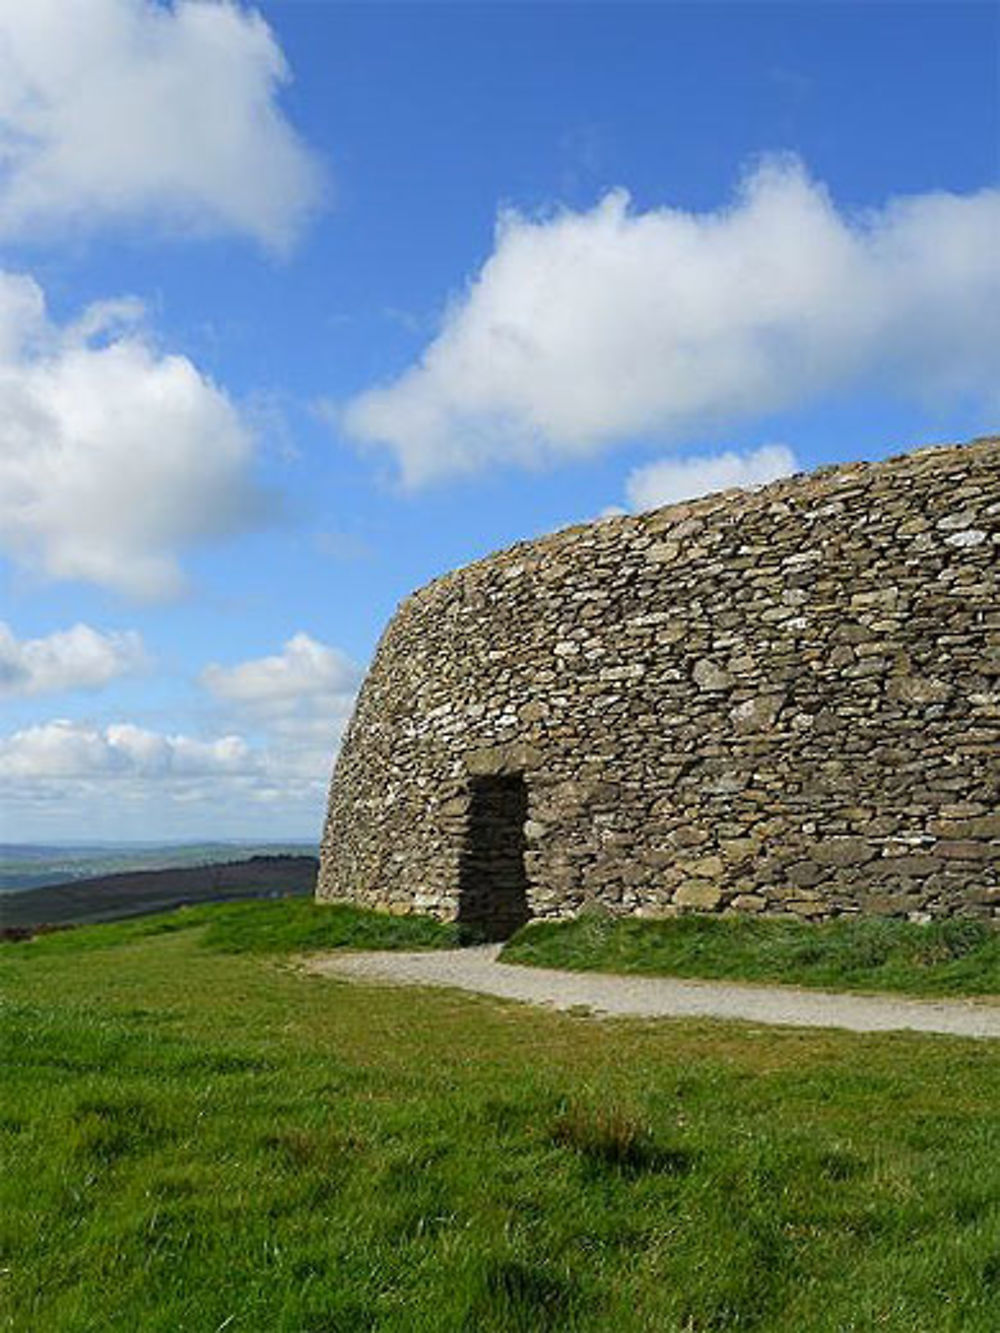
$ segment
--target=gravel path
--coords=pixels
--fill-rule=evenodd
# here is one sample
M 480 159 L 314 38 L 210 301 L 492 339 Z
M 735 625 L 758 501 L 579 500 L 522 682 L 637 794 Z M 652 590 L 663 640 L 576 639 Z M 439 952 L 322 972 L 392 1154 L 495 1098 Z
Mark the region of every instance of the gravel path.
M 928 1001 L 878 996 L 838 994 L 792 987 L 571 972 L 498 963 L 499 945 L 448 951 L 347 953 L 311 958 L 304 964 L 309 972 L 392 984 L 442 986 L 566 1009 L 584 1005 L 600 1016 L 709 1017 L 798 1026 L 841 1028 L 860 1032 L 910 1030 L 975 1037 L 1000 1038 L 1000 1006 L 986 1001 Z

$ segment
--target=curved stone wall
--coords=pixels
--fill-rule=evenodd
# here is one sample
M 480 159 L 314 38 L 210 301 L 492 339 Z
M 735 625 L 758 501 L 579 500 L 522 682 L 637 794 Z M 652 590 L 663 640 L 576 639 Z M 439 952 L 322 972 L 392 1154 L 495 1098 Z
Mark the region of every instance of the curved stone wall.
M 783 913 L 815 918 L 847 912 L 1000 916 L 1000 439 L 989 439 L 784 480 L 753 493 L 731 492 L 637 516 L 610 519 L 522 544 L 440 578 L 405 600 L 381 640 L 336 766 L 322 848 L 318 897 L 476 920 L 498 936 L 529 915 L 565 916 L 594 901 L 616 912 L 659 914 L 688 909 Z

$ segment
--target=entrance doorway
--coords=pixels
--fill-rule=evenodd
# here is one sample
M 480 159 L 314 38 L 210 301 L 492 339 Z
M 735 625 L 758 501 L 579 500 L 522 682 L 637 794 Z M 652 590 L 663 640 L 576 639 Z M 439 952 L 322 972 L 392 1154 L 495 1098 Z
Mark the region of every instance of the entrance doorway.
M 459 864 L 459 921 L 473 927 L 491 941 L 507 938 L 529 919 L 524 828 L 528 808 L 527 787 L 523 774 L 472 777 L 468 821 Z

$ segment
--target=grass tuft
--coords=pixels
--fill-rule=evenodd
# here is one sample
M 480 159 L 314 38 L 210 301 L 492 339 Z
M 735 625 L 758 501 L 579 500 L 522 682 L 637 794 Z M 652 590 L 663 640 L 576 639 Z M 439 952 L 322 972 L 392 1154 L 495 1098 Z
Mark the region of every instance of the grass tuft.
M 658 920 L 587 915 L 565 922 L 534 922 L 521 929 L 506 945 L 501 956 L 504 962 L 575 970 L 784 983 L 823 988 L 902 992 L 917 995 L 1000 995 L 1000 931 L 975 920 L 947 920 L 924 925 L 889 919 L 842 918 L 819 924 L 765 918 L 689 916 Z
M 632 1178 L 648 1173 L 684 1174 L 692 1168 L 692 1157 L 689 1152 L 675 1148 L 667 1149 L 658 1144 L 649 1124 L 636 1114 L 615 1103 L 594 1107 L 575 1102 L 563 1110 L 553 1126 L 552 1139 L 555 1145 L 574 1150 L 593 1172 L 611 1171 Z

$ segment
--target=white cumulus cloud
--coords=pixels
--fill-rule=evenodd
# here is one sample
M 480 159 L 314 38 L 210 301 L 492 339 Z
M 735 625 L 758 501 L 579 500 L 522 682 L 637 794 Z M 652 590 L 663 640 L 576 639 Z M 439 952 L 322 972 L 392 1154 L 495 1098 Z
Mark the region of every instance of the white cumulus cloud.
M 202 684 L 238 716 L 264 728 L 268 739 L 268 768 L 272 773 L 310 777 L 326 782 L 335 752 L 352 709 L 362 672 L 342 651 L 323 644 L 301 631 L 285 642 L 280 653 L 251 660 L 229 667 L 211 663 L 201 675 Z
M 19 238 L 115 222 L 154 222 L 186 233 L 234 232 L 247 234 L 275 251 L 287 250 L 320 197 L 322 178 L 318 165 L 281 112 L 277 95 L 290 76 L 282 51 L 260 13 L 225 0 L 0 0 L 0 237 Z
M 167 827 L 180 836 L 287 836 L 290 830 L 319 836 L 332 764 L 350 713 L 361 672 L 345 655 L 302 632 L 289 639 L 279 653 L 228 666 L 210 665 L 200 679 L 221 704 L 222 717 L 208 738 L 155 731 L 126 720 L 103 726 L 80 720 L 50 719 L 0 738 L 0 803 L 29 828 L 106 828 L 123 822 L 159 837 Z
M 251 479 L 254 440 L 228 397 L 186 357 L 157 351 L 136 321 L 141 311 L 134 301 L 109 302 L 90 308 L 77 323 L 60 329 L 47 318 L 43 292 L 30 276 L 0 272 L 0 549 L 23 566 L 51 579 L 83 580 L 145 599 L 175 595 L 184 584 L 176 553 L 185 545 L 229 535 L 259 523 L 267 505 Z
M 718 454 L 661 459 L 632 471 L 626 481 L 626 495 L 630 508 L 636 511 L 648 510 L 731 488 L 754 488 L 798 471 L 796 456 L 786 445 L 768 444 L 746 453 L 728 451 Z
M 34 695 L 79 689 L 98 689 L 116 678 L 141 670 L 147 660 L 141 636 L 133 631 L 103 633 L 82 623 L 40 638 L 19 641 L 8 625 L 0 621 L 0 695 Z
M 1000 366 L 1000 189 L 961 196 L 939 192 L 898 198 L 860 215 L 841 210 L 795 159 L 767 160 L 745 178 L 730 206 L 698 215 L 667 206 L 637 213 L 623 190 L 613 191 L 591 210 L 533 219 L 509 210 L 500 217 L 493 253 L 465 291 L 447 309 L 440 332 L 415 364 L 394 381 L 357 395 L 336 416 L 350 438 L 392 450 L 409 485 L 503 461 L 523 464 L 587 455 L 634 437 L 676 440 L 686 432 L 759 416 L 857 385 L 875 386 L 903 396 L 960 395 L 996 404 Z
M 58 719 L 19 730 L 0 742 L 0 770 L 5 778 L 163 777 L 208 774 L 246 774 L 259 768 L 259 760 L 239 735 L 227 735 L 213 741 L 203 741 L 182 735 L 166 736 L 124 722 L 97 729 L 80 722 Z
M 282 711 L 300 706 L 307 700 L 313 707 L 318 702 L 352 695 L 359 681 L 358 667 L 341 651 L 323 644 L 304 632 L 298 632 L 284 644 L 281 653 L 249 660 L 231 667 L 211 663 L 202 674 L 202 681 L 217 697 L 238 705 L 266 711 Z

